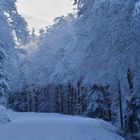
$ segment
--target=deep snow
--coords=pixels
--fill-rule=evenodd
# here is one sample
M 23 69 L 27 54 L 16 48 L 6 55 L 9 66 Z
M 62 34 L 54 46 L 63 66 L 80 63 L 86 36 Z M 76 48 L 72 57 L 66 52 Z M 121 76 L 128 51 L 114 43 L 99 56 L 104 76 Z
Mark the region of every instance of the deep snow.
M 75 116 L 70 116 L 58 114 L 36 113 L 21 113 L 11 112 L 10 114 L 13 119 L 12 123 L 6 124 L 0 124 L 0 140 L 125 140 L 122 138 L 117 134 L 115 129 L 109 124 L 101 120 L 86 118 Z

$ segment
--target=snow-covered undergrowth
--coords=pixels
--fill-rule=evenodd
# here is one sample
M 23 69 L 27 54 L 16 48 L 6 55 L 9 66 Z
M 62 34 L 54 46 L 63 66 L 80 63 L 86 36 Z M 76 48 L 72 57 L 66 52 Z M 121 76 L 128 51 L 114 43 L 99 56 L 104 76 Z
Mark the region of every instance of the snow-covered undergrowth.
M 12 123 L 4 125 L 0 125 L 0 139 L 3 140 L 124 140 L 123 138 L 118 135 L 114 127 L 109 124 L 101 120 L 92 119 L 79 117 L 77 116 L 70 116 L 58 114 L 32 113 L 21 113 L 11 112 L 11 116 L 15 119 Z
M 11 117 L 10 119 L 8 112 L 7 114 L 7 110 L 4 106 L 0 105 L 0 124 L 5 124 L 11 122 Z

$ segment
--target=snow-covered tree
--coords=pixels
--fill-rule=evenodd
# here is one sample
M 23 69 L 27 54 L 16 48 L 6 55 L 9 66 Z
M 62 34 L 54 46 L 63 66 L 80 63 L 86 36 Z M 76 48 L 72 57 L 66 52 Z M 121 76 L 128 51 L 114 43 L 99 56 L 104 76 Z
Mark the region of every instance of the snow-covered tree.
M 0 76 L 1 74 L 0 79 L 1 86 L 0 87 L 1 88 L 0 91 L 1 96 L 0 100 L 2 100 L 1 103 L 1 104 L 5 104 L 4 102 L 6 94 L 8 90 L 8 83 L 7 85 L 8 79 L 8 74 L 6 70 L 7 70 L 7 67 L 6 67 L 8 63 L 10 57 L 10 53 L 12 53 L 14 49 L 14 45 L 15 45 L 11 31 L 10 26 L 8 22 L 8 19 L 5 14 L 5 11 L 2 1 L 0 3 L 0 37 L 1 35 L 0 40 Z
M 30 39 L 29 32 L 27 27 L 27 23 L 23 17 L 21 17 L 21 16 L 17 11 L 17 9 L 16 4 L 17 0 L 1 0 L 2 6 L 3 7 L 9 21 L 10 27 L 13 33 L 14 35 L 15 33 L 15 37 L 18 42 L 18 44 L 23 45 L 24 45 L 28 43 L 29 43 Z
M 7 16 L 7 12 L 6 9 L 7 5 L 5 5 L 5 1 L 0 1 L 0 105 L 1 107 L 0 112 L 0 122 L 6 123 L 4 122 L 9 121 L 11 120 L 9 119 L 6 113 L 6 108 L 5 110 L 3 106 L 2 108 L 2 105 L 7 106 L 7 100 L 9 88 L 9 87 L 8 83 L 9 85 L 10 73 L 9 74 L 10 70 L 12 73 L 13 69 L 12 70 L 13 66 L 11 67 L 10 67 L 12 62 L 14 66 L 13 60 L 15 55 L 15 44 L 13 34 L 12 36 L 11 25 L 9 24 L 9 20 Z

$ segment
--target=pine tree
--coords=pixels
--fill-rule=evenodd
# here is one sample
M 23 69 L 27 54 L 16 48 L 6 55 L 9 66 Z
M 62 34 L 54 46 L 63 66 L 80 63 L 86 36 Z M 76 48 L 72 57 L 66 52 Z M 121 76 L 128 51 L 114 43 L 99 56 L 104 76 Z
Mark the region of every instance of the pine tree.
M 8 19 L 4 13 L 5 12 L 5 8 L 3 6 L 3 1 L 1 1 L 0 4 L 0 37 L 1 35 L 0 40 L 0 95 L 1 93 L 0 98 L 0 104 L 2 104 L 6 105 L 6 94 L 8 91 L 8 77 L 9 73 L 8 75 L 6 64 L 8 64 L 8 61 L 10 61 L 11 56 L 10 56 L 14 49 L 14 44 L 15 46 L 14 42 L 13 37 L 11 32 L 9 22 L 8 24 Z

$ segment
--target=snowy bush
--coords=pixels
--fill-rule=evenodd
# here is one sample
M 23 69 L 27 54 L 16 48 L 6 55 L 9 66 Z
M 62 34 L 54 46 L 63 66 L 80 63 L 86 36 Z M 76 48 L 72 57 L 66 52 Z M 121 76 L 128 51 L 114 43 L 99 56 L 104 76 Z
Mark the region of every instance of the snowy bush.
M 11 120 L 8 114 L 7 110 L 4 106 L 0 105 L 0 124 L 4 124 L 10 122 L 11 122 Z

